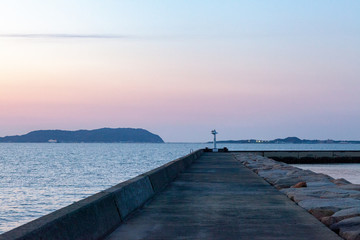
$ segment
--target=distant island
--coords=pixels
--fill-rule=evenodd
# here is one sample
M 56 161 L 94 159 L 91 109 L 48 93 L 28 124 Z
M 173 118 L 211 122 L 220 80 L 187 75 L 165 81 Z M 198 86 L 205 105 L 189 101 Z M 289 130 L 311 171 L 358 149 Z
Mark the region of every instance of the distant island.
M 115 143 L 119 142 L 142 143 L 164 143 L 161 137 L 143 129 L 125 128 L 100 128 L 102 129 L 88 130 L 67 131 L 63 130 L 43 130 L 33 131 L 24 135 L 8 136 L 4 137 L 0 137 L 0 142 L 17 143 L 43 143 L 47 142 L 54 143 L 78 143 L 82 142 L 87 143 Z
M 301 139 L 297 137 L 289 137 L 285 138 L 280 138 L 272 140 L 258 140 L 254 139 L 242 140 L 236 140 L 216 141 L 219 143 L 239 143 L 244 144 L 249 143 L 254 144 L 258 143 L 265 144 L 360 144 L 360 141 L 353 141 L 333 140 L 330 139 L 326 140 L 315 140 Z

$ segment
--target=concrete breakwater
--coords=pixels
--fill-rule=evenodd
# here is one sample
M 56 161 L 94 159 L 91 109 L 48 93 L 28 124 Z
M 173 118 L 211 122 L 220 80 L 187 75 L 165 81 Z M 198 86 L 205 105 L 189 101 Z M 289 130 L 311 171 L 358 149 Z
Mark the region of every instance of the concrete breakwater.
M 232 152 L 206 152 L 186 169 L 167 187 L 142 208 L 138 210 L 105 239 L 112 240 L 125 239 L 129 240 L 150 239 L 199 239 L 207 240 L 211 239 L 222 240 L 243 239 L 262 240 L 266 239 L 287 240 L 306 240 L 310 239 L 323 240 L 340 240 L 340 237 L 263 179 L 235 159 Z
M 291 164 L 310 164 L 333 163 L 360 163 L 360 151 L 342 151 L 336 150 L 338 151 L 320 150 L 317 151 L 313 150 L 303 150 L 305 151 L 298 150 L 294 151 L 286 150 L 270 150 L 268 151 L 241 151 L 241 153 L 249 153 L 263 156 L 264 157 L 270 158 L 274 160 L 283 162 Z
M 60 239 L 64 240 L 71 239 L 102 239 L 116 228 L 129 216 L 136 210 L 141 207 L 155 195 L 160 192 L 171 182 L 176 178 L 178 174 L 187 168 L 198 158 L 202 155 L 203 150 L 198 150 L 188 155 L 170 162 L 160 167 L 117 185 L 56 211 L 26 224 L 0 235 L 0 240 L 20 239 L 24 240 L 41 239 Z
M 336 180 L 324 175 L 314 175 L 311 179 L 312 172 L 298 172 L 298 178 L 286 175 L 301 170 L 260 156 L 234 152 L 203 153 L 202 149 L 175 160 L 155 169 L 82 200 L 1 235 L 0 239 L 148 239 L 285 239 L 339 239 L 338 235 L 331 231 L 304 210 L 273 187 L 268 182 L 280 189 L 285 190 L 302 180 L 300 176 L 309 177 L 296 187 L 305 186 L 308 190 L 312 187 L 317 187 L 324 191 L 330 187 L 346 185 L 350 189 L 358 187 L 343 180 Z M 343 209 L 354 210 L 353 204 L 358 204 L 359 198 L 352 194 L 347 206 L 343 208 L 340 203 L 328 213 L 328 209 L 321 206 L 308 209 L 321 215 L 320 221 L 334 221 L 334 223 L 341 223 L 341 219 L 325 218 L 334 217 Z M 263 175 L 269 170 L 267 182 L 242 164 L 244 164 Z M 337 231 L 343 231 L 339 226 Z
M 272 185 L 288 196 L 292 200 L 312 214 L 319 220 L 342 237 L 349 240 L 360 239 L 360 184 L 353 184 L 343 179 L 335 179 L 324 174 L 315 173 L 308 170 L 303 170 L 259 155 L 248 153 L 234 153 L 234 155 L 240 162 L 263 178 Z

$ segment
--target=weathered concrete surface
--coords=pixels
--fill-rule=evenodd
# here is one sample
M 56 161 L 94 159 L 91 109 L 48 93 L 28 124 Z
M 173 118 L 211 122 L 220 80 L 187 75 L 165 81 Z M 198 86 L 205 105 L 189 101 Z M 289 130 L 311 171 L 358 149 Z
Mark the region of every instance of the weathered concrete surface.
M 300 164 L 301 163 L 305 164 L 316 163 L 360 163 L 360 151 L 330 151 L 326 150 L 322 151 L 314 151 L 308 150 L 304 151 L 292 150 L 271 150 L 269 151 L 236 151 L 239 153 L 247 153 L 259 155 L 266 157 L 271 158 L 275 160 L 287 163 L 296 164 Z
M 232 239 L 324 239 L 328 240 L 341 238 L 303 209 L 290 200 L 284 195 L 235 159 L 231 153 L 205 153 L 182 173 L 162 192 L 155 196 L 153 200 L 125 220 L 107 239 Z
M 140 176 L 123 183 L 115 186 L 109 189 L 105 190 L 105 192 L 115 194 L 115 200 L 118 212 L 119 212 L 121 219 L 125 218 L 132 212 L 140 206 L 141 206 L 149 199 L 154 195 L 154 192 L 150 181 L 147 176 Z
M 163 189 L 182 171 L 196 159 L 201 156 L 203 150 L 199 150 L 188 155 L 170 162 L 156 169 L 124 182 L 63 208 L 0 235 L 0 240 L 36 240 L 40 239 L 53 240 L 81 240 L 102 239 L 114 230 L 121 224 L 122 220 L 127 218 L 134 211 L 139 208 L 147 201 Z

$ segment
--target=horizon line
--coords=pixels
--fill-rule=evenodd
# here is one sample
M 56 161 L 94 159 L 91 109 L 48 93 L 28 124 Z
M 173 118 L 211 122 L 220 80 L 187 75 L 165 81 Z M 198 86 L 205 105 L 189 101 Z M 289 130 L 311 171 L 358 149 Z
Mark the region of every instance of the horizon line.
M 122 39 L 135 38 L 135 36 L 126 35 L 108 34 L 77 34 L 57 33 L 44 34 L 40 33 L 31 33 L 27 34 L 0 34 L 0 38 L 52 38 L 56 39 L 60 38 L 65 39 L 71 38 L 86 39 Z

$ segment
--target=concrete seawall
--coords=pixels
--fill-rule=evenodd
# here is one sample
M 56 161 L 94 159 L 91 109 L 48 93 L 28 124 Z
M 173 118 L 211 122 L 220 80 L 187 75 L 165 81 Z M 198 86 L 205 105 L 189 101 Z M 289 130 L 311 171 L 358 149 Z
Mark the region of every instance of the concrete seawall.
M 241 153 L 245 153 L 259 155 L 279 161 L 290 164 L 307 164 L 328 163 L 360 163 L 360 151 L 330 151 L 326 150 L 322 151 L 299 151 L 279 150 L 274 151 L 235 151 Z
M 183 171 L 202 155 L 203 150 L 198 150 L 188 155 L 175 160 L 153 170 L 98 193 L 33 221 L 0 235 L 0 240 L 5 240 L 15 239 L 19 240 L 46 239 L 60 239 L 64 240 L 71 239 L 99 239 L 103 238 L 115 229 L 133 212 L 141 207 L 155 195 L 161 191 Z

